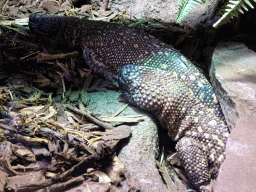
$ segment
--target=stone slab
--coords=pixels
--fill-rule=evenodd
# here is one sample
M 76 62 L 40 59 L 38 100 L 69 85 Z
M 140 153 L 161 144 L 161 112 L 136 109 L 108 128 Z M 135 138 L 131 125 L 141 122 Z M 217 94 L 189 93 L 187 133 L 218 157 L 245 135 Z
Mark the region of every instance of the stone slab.
M 133 19 L 143 20 L 147 18 L 156 19 L 167 23 L 171 23 L 175 22 L 175 19 L 178 11 L 179 5 L 179 1 L 175 0 L 156 1 L 154 0 L 114 0 L 109 3 L 109 9 L 113 10 L 117 9 L 122 10 L 126 10 L 127 14 Z M 200 4 L 193 9 L 187 16 L 186 15 L 180 24 L 188 25 L 194 27 L 210 25 L 214 23 L 213 18 L 215 13 L 215 9 L 218 2 L 217 0 L 208 0 L 206 3 Z
M 215 190 L 217 192 L 256 191 L 256 121 L 256 53 L 253 51 L 247 48 L 245 44 L 237 42 L 220 42 L 217 46 L 214 52 L 210 71 L 210 75 L 213 86 L 215 87 L 216 93 L 220 101 L 227 120 L 232 130 L 228 140 L 226 152 L 226 159 L 220 168 L 220 172 L 216 183 Z
M 130 127 L 132 132 L 132 135 L 127 145 L 122 148 L 118 156 L 122 161 L 125 165 L 127 170 L 126 177 L 126 181 L 122 183 L 120 190 L 123 191 L 128 191 L 131 189 L 152 192 L 158 191 L 165 192 L 169 191 L 163 181 L 156 166 L 155 160 L 155 156 L 158 152 L 158 136 L 157 125 L 152 121 L 152 117 L 148 114 L 142 111 L 135 107 L 127 107 L 119 116 L 143 115 L 144 121 L 138 123 Z M 99 114 L 103 116 L 111 116 L 114 114 L 124 106 L 124 104 L 118 101 L 121 94 L 118 92 L 109 90 L 105 92 L 96 92 L 90 93 L 90 103 L 87 109 L 95 114 Z

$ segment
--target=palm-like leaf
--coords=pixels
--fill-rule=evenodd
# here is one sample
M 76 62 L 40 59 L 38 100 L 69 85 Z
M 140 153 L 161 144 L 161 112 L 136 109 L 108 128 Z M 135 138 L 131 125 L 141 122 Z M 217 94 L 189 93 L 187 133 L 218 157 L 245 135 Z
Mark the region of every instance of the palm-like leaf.
M 196 5 L 203 3 L 207 2 L 205 1 L 207 0 L 180 0 L 180 2 L 178 12 L 176 16 L 176 20 L 175 18 L 176 23 L 179 23 L 190 11 L 194 9 Z
M 229 0 L 227 4 L 222 7 L 221 9 L 224 13 L 220 19 L 212 26 L 216 28 L 219 26 L 226 23 L 231 19 L 234 17 L 238 17 L 239 16 L 239 12 L 243 14 L 245 9 L 245 11 L 248 11 L 248 6 L 253 9 L 254 7 L 250 2 L 249 0 Z M 252 1 L 256 2 L 256 0 L 254 0 Z

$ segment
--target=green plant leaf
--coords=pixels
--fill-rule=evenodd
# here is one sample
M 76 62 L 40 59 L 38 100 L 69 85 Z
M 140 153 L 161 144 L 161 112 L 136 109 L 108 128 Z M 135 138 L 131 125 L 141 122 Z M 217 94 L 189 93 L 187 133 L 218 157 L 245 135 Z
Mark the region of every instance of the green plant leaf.
M 230 21 L 233 17 L 237 17 L 239 16 L 239 12 L 243 14 L 244 14 L 244 10 L 247 11 L 248 11 L 248 6 L 253 9 L 254 9 L 254 7 L 249 0 L 230 0 L 222 7 L 220 11 L 224 12 L 224 13 L 220 19 L 212 26 L 216 28 L 218 28 L 217 27 L 226 23 Z M 255 2 L 256 2 L 256 0 L 250 0 Z
M 175 21 L 176 23 L 180 23 L 183 18 L 191 11 L 196 8 L 194 7 L 199 4 L 205 3 L 208 0 L 180 0 L 179 8 L 177 13 Z

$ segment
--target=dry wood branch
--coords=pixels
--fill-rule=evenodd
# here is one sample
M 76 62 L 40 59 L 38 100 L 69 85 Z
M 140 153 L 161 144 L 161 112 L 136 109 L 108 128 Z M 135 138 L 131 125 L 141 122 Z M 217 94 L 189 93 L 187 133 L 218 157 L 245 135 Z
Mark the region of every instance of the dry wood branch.
M 98 158 L 100 158 L 98 154 L 94 155 L 92 155 L 88 157 L 86 157 L 81 161 L 77 164 L 68 170 L 63 173 L 52 178 L 54 180 L 57 182 L 61 181 L 65 181 L 71 174 L 74 170 L 80 166 L 85 164 L 91 162 L 98 160 L 100 159 Z
M 114 117 L 102 116 L 101 119 L 102 121 L 109 122 L 120 122 L 133 123 L 137 123 L 144 120 L 143 116 L 139 115 L 134 115 L 136 116 L 130 116 L 118 117 Z
M 38 51 L 34 52 L 30 54 L 20 58 L 20 60 L 26 59 L 27 58 L 31 56 L 40 52 L 41 51 Z
M 88 146 L 83 143 L 80 143 L 79 145 L 80 149 L 81 147 L 83 151 L 87 151 L 91 154 L 94 155 L 97 153 L 94 151 Z
M 102 122 L 94 117 L 93 117 L 89 114 L 84 111 L 82 111 L 76 108 L 69 105 L 68 104 L 67 108 L 72 111 L 83 116 L 88 120 L 91 122 L 95 123 L 96 124 L 105 129 L 114 129 L 114 127 L 105 123 Z
M 1 166 L 5 171 L 7 173 L 11 176 L 15 176 L 19 174 L 12 168 L 12 167 L 10 163 L 9 158 L 0 158 L 0 162 Z
M 73 51 L 75 52 L 67 53 L 63 53 L 51 55 L 52 54 L 41 53 L 37 55 L 37 62 L 40 63 L 42 62 L 54 60 L 66 58 L 78 56 L 79 54 L 79 52 L 77 51 Z
M 0 123 L 0 127 L 5 130 L 12 131 L 16 131 L 16 129 L 14 127 L 10 126 Z
M 37 190 L 42 189 L 51 185 L 68 180 L 72 176 L 70 176 L 73 171 L 78 167 L 81 165 L 94 161 L 99 160 L 99 155 L 92 155 L 90 156 L 85 158 L 77 164 L 70 169 L 63 173 L 55 176 L 50 179 L 45 180 L 41 182 L 27 185 L 26 184 L 18 186 L 16 190 L 18 192 L 36 191 Z M 76 179 L 70 180 L 70 181 L 65 184 L 75 183 L 78 183 L 82 181 L 82 179 L 83 178 L 79 177 Z M 59 187 L 63 187 L 63 185 L 59 184 L 58 185 L 53 188 Z
M 57 182 L 51 179 L 46 179 L 48 180 L 45 180 L 41 182 L 28 185 L 24 184 L 25 185 L 21 185 L 14 191 L 18 192 L 22 192 L 35 191 L 41 189 L 42 189 L 56 183 Z
M 25 136 L 18 134 L 17 130 L 10 126 L 2 124 L 1 122 L 0 124 L 0 128 L 1 126 L 0 131 L 1 129 L 6 130 L 8 130 L 4 133 L 8 136 L 14 139 L 15 139 L 15 141 L 22 143 L 26 143 L 26 145 L 47 145 L 49 141 L 47 139 L 41 138 L 33 138 L 26 136 Z
M 33 138 L 25 136 L 19 135 L 14 135 L 16 136 L 15 139 L 17 141 L 22 143 L 26 143 L 28 145 L 47 145 L 49 141 L 47 139 L 39 138 Z
M 79 184 L 83 183 L 84 179 L 85 181 L 84 176 L 78 176 L 80 177 L 76 177 L 65 182 L 60 183 L 56 184 L 53 185 L 49 187 L 49 191 L 54 192 L 64 191 L 67 188 L 72 186 L 72 187 Z
M 55 154 L 57 158 L 63 160 L 61 161 L 70 162 L 76 162 L 76 163 L 81 161 L 81 159 L 82 161 L 84 157 L 79 157 L 79 158 L 72 154 L 70 154 L 62 152 L 63 153 L 55 153 Z

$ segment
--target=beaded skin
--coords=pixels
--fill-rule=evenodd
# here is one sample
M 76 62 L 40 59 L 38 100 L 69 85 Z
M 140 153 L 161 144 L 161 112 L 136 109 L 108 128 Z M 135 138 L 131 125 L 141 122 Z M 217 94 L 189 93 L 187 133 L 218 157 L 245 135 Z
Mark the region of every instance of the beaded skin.
M 194 186 L 201 191 L 207 191 L 211 190 L 211 180 L 216 178 L 219 168 L 225 157 L 225 151 L 226 143 L 229 132 L 219 103 L 212 87 L 208 81 L 200 71 L 186 58 L 171 46 L 166 44 L 155 38 L 141 31 L 118 24 L 99 21 L 92 21 L 71 17 L 44 15 L 32 15 L 29 21 L 29 25 L 31 32 L 38 36 L 51 39 L 60 44 L 67 44 L 70 48 L 75 47 L 80 48 L 83 52 L 83 57 L 91 69 L 96 73 L 110 80 L 115 84 L 119 83 L 120 88 L 128 100 L 135 105 L 154 114 L 159 120 L 162 126 L 168 130 L 170 138 L 177 142 L 176 148 L 187 175 Z

